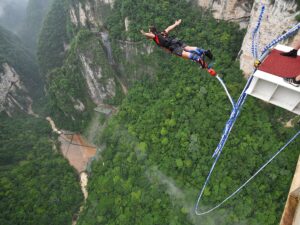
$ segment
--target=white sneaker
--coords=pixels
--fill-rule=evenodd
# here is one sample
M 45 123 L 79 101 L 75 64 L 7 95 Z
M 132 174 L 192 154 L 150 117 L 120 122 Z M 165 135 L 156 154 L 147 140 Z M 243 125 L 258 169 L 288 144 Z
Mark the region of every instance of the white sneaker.
M 285 82 L 286 82 L 296 87 L 299 87 L 300 85 L 300 81 L 297 81 L 293 78 L 283 78 Z

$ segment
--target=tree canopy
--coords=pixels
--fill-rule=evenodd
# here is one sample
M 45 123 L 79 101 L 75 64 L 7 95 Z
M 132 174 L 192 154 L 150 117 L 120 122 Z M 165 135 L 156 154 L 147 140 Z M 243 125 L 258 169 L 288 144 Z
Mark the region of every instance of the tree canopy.
M 0 187 L 0 211 L 1 209 L 0 223 L 9 225 L 20 224 L 55 224 L 59 225 L 64 224 L 71 224 L 72 218 L 78 211 L 83 198 L 80 188 L 77 175 L 64 158 L 59 154 L 58 149 L 59 145 L 51 138 L 52 132 L 50 127 L 47 121 L 26 116 L 16 117 L 13 119 L 1 114 L 0 117 L 1 122 L 0 127 Z M 56 150 L 52 149 L 55 145 Z

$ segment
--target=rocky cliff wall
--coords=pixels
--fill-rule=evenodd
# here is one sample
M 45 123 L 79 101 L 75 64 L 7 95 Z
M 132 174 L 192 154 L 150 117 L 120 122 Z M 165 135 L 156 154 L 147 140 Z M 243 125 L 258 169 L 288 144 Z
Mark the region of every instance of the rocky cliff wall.
M 114 0 L 88 0 L 83 3 L 79 2 L 71 7 L 69 11 L 70 18 L 71 22 L 77 26 L 91 26 L 94 28 L 98 28 L 98 27 L 103 25 L 103 16 L 105 16 L 101 14 L 106 14 L 106 13 L 102 11 L 110 11 L 105 9 L 107 5 L 111 10 L 113 8 L 114 4 Z
M 102 21 L 97 14 L 97 9 L 99 4 L 105 4 L 110 6 L 108 7 L 113 7 L 113 1 L 97 0 L 99 1 L 87 1 L 83 4 L 79 2 L 71 7 L 69 11 L 70 20 L 73 25 L 78 28 L 83 27 L 88 28 L 92 31 L 94 38 L 88 41 L 92 47 L 91 49 L 86 49 L 86 47 L 80 47 L 77 51 L 80 61 L 82 70 L 82 74 L 86 82 L 88 88 L 88 92 L 93 102 L 97 105 L 102 104 L 105 99 L 112 98 L 116 95 L 116 84 L 114 78 L 114 73 L 112 67 L 115 64 L 112 56 L 112 52 L 109 39 L 107 32 L 99 32 L 102 30 Z M 80 42 L 79 46 L 84 45 L 88 45 Z M 102 54 L 104 52 L 107 54 Z
M 20 78 L 20 77 L 12 67 L 6 63 L 2 64 L 4 65 L 1 65 L 3 72 L 0 72 L 0 112 L 4 111 L 10 116 L 15 112 L 19 110 L 24 111 L 30 114 L 32 114 L 31 106 L 32 102 L 27 90 Z
M 251 14 L 252 4 L 253 4 L 253 0 L 198 0 L 199 7 L 200 6 L 211 11 L 214 17 L 217 19 L 232 21 L 239 23 L 239 24 L 241 28 L 245 28 L 248 26 Z
M 89 93 L 93 101 L 96 105 L 102 104 L 104 99 L 110 98 L 115 96 L 115 82 L 113 78 L 103 79 L 103 72 L 101 68 L 102 67 L 93 68 L 93 62 L 83 54 L 80 54 L 79 56 L 82 64 L 83 72 L 85 79 L 86 80 Z
M 260 1 L 256 0 L 253 5 L 251 13 L 251 19 L 249 23 L 245 37 L 242 45 L 240 57 L 240 66 L 246 75 L 250 74 L 253 68 L 253 63 L 254 59 L 251 53 L 252 35 L 252 31 L 255 29 L 261 9 L 262 4 L 266 5 L 265 6 L 265 12 L 262 21 L 259 33 L 259 43 L 258 52 L 260 53 L 262 49 L 274 39 L 284 33 L 291 28 L 297 23 L 295 19 L 296 15 L 300 13 L 297 10 L 297 4 L 293 1 L 275 0 L 273 4 L 267 0 L 262 0 Z M 280 44 L 293 45 L 295 42 L 300 41 L 300 32 L 294 36 Z
M 91 3 L 87 1 L 83 6 L 83 4 L 79 2 L 78 4 L 71 7 L 69 13 L 71 22 L 76 26 L 87 26 L 88 22 L 90 24 L 96 25 L 95 19 L 92 9 L 91 11 L 92 5 L 90 4 Z

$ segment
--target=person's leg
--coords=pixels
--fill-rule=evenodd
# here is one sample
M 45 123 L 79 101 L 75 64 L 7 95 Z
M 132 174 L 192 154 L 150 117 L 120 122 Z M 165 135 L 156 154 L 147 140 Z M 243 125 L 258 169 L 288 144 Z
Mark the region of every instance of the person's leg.
M 203 60 L 198 54 L 189 52 L 183 50 L 181 54 L 181 56 L 182 58 L 191 60 L 196 62 L 200 64 L 202 68 L 205 68 L 206 66 L 205 62 Z
M 290 50 L 292 51 L 280 53 L 280 55 L 289 57 L 296 58 L 297 56 L 297 50 L 295 49 Z
M 213 55 L 210 50 L 201 49 L 197 47 L 191 46 L 184 46 L 184 50 L 188 52 L 195 53 L 199 55 L 201 57 L 203 57 L 203 54 L 208 57 L 208 58 L 212 60 L 213 59 Z
M 189 46 L 185 46 L 184 49 L 185 51 L 198 54 L 200 56 L 206 51 L 203 49 L 197 48 L 199 47 Z
M 198 54 L 185 51 L 186 50 L 182 50 L 181 53 L 182 54 L 176 54 L 176 51 L 175 54 L 185 59 L 189 59 L 195 61 L 199 61 L 200 57 Z
M 285 81 L 290 84 L 296 87 L 299 87 L 300 85 L 300 75 L 295 76 L 297 77 L 291 78 L 284 78 L 284 82 Z
M 291 51 L 282 53 L 280 53 L 281 55 L 295 58 L 297 57 L 297 53 L 300 48 L 300 41 L 298 42 L 294 45 L 294 47 Z
M 199 55 L 195 53 L 189 52 L 183 49 L 183 47 L 179 46 L 171 46 L 171 52 L 176 55 L 185 59 L 188 59 L 199 63 L 203 68 L 205 67 L 205 63 L 201 57 L 200 55 L 199 57 Z
M 295 78 L 283 78 L 284 81 L 296 87 L 299 87 L 300 85 L 300 81 L 296 81 Z
M 181 54 L 181 57 L 185 59 L 189 59 L 197 61 L 196 60 L 201 56 L 199 56 L 196 54 L 189 52 L 183 50 Z M 179 54 L 178 56 L 180 56 Z

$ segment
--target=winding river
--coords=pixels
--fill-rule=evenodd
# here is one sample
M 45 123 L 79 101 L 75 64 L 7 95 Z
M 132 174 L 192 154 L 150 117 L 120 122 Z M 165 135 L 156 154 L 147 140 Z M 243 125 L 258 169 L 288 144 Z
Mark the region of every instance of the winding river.
M 66 132 L 58 129 L 55 125 L 54 121 L 49 117 L 45 118 L 48 120 L 51 126 L 53 131 L 59 135 L 59 140 L 61 144 L 60 150 L 64 157 L 69 161 L 70 165 L 74 167 L 80 176 L 80 183 L 82 192 L 86 201 L 88 194 L 87 187 L 88 179 L 88 175 L 86 172 L 86 168 L 89 162 L 96 154 L 97 150 L 96 146 L 90 144 L 79 134 L 75 134 L 70 132 Z M 75 219 L 72 223 L 72 225 L 75 225 L 77 221 Z M 82 210 L 82 206 L 80 210 Z

